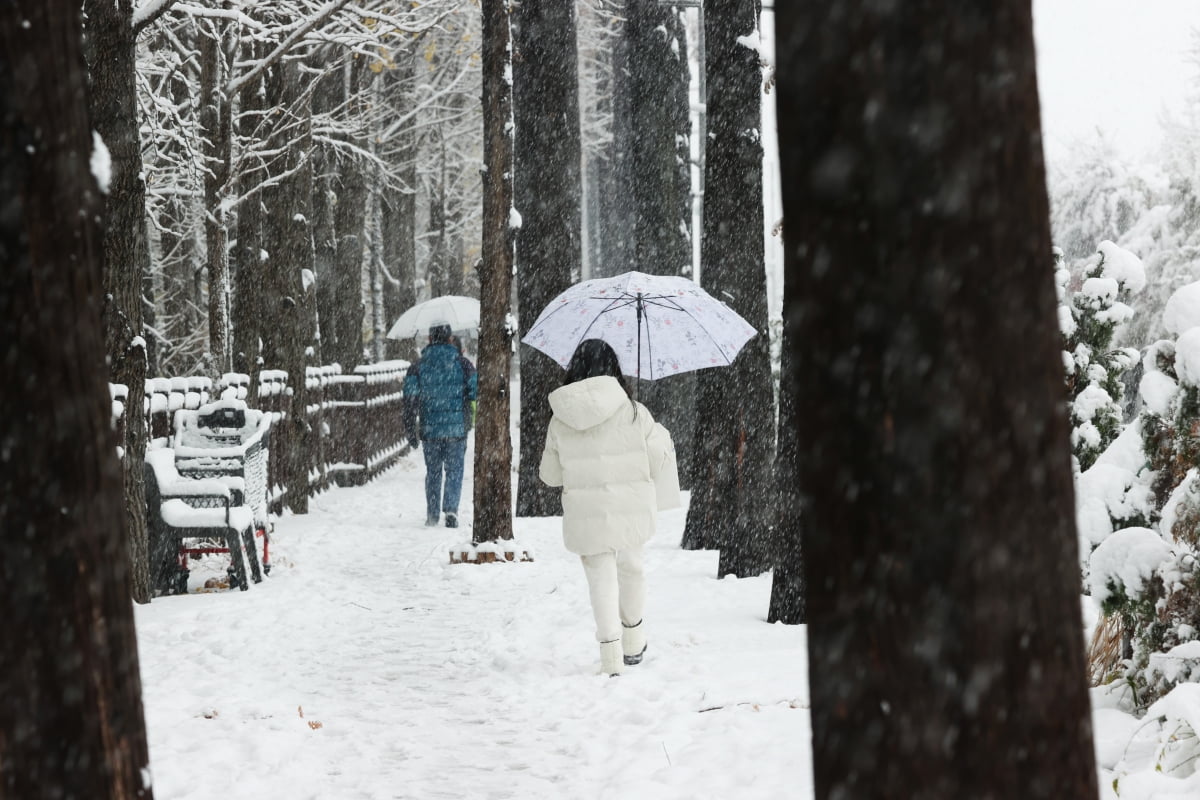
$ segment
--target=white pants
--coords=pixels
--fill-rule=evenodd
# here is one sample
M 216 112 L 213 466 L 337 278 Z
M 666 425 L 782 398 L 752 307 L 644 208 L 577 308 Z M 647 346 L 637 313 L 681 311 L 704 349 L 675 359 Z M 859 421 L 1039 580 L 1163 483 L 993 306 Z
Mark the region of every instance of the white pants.
M 602 643 L 622 639 L 622 622 L 626 626 L 633 626 L 641 622 L 645 600 L 645 589 L 643 567 L 643 549 L 640 547 L 616 552 L 608 552 L 580 557 L 588 583 L 591 603 L 596 625 L 596 639 Z

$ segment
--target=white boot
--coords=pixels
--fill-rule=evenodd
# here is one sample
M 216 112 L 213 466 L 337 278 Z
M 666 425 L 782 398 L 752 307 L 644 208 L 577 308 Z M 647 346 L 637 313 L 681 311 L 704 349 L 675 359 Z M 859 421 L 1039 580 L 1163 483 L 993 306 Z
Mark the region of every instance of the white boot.
M 623 624 L 622 639 L 623 660 L 625 665 L 635 665 L 641 662 L 647 646 L 647 639 L 643 620 L 639 620 L 636 624 L 629 626 Z
M 621 674 L 623 666 L 622 649 L 622 644 L 620 640 L 613 640 L 609 641 L 600 642 L 601 672 L 610 676 L 616 676 Z

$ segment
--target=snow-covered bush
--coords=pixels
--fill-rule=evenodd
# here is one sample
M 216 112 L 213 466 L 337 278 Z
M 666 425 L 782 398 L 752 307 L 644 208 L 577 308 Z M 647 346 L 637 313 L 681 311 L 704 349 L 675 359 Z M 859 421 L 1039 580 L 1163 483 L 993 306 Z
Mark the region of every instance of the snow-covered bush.
M 1121 404 L 1123 395 L 1122 374 L 1138 361 L 1138 351 L 1131 348 L 1112 348 L 1115 330 L 1133 316 L 1133 309 L 1120 299 L 1139 293 L 1145 287 L 1145 273 L 1138 257 L 1107 240 L 1100 243 L 1097 253 L 1085 264 L 1081 288 L 1068 296 L 1069 271 L 1060 267 L 1056 274 L 1060 300 L 1059 322 L 1065 341 L 1064 359 L 1072 422 L 1072 447 L 1080 470 L 1087 470 L 1119 434 L 1122 420 Z M 1056 263 L 1061 264 L 1060 256 L 1056 252 Z
M 1145 673 L 1148 683 L 1155 694 L 1164 696 L 1177 686 L 1187 683 L 1200 684 L 1200 641 L 1193 639 L 1177 645 L 1162 653 L 1151 653 Z
M 1086 585 L 1090 574 L 1089 564 L 1093 551 L 1115 531 L 1130 528 L 1147 528 L 1154 513 L 1153 495 L 1146 475 L 1140 472 L 1144 462 L 1140 447 L 1140 436 L 1136 425 L 1130 425 L 1092 467 L 1078 475 L 1076 483 L 1076 514 L 1082 574 Z
M 1161 565 L 1172 557 L 1171 547 L 1160 535 L 1151 529 L 1138 527 L 1124 529 L 1113 533 L 1097 546 L 1091 556 L 1089 580 L 1091 595 L 1106 615 L 1120 614 L 1128 629 L 1139 627 L 1143 617 L 1154 617 L 1157 599 L 1162 595 Z
M 1142 409 L 1137 419 L 1098 460 L 1096 467 L 1081 474 L 1078 510 L 1082 543 L 1095 546 L 1086 571 L 1094 599 L 1106 616 L 1119 618 L 1125 639 L 1122 673 L 1131 688 L 1137 709 L 1143 710 L 1179 685 L 1200 680 L 1200 669 L 1190 659 L 1200 654 L 1200 608 L 1200 338 L 1200 282 L 1180 288 L 1165 304 L 1163 327 L 1178 338 L 1157 342 L 1146 350 L 1139 390 Z M 1141 526 L 1105 535 L 1101 506 L 1112 521 L 1134 509 L 1141 511 Z M 1133 441 L 1140 443 L 1137 455 L 1130 449 Z

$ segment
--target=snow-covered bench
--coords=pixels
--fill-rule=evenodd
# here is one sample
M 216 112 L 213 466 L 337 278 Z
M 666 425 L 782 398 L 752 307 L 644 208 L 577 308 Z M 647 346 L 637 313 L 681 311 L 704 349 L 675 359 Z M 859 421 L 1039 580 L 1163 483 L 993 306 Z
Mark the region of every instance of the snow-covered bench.
M 197 409 L 177 412 L 175 419 L 175 431 L 171 441 L 177 470 L 185 478 L 212 479 L 223 483 L 231 492 L 233 505 L 249 507 L 253 515 L 253 526 L 256 537 L 262 539 L 262 568 L 264 573 L 270 573 L 268 501 L 268 449 L 271 415 L 249 408 L 242 400 L 227 398 L 204 405 Z
M 175 452 L 168 447 L 147 451 L 145 481 L 152 581 L 157 592 L 186 593 L 189 572 L 187 557 L 203 554 L 228 552 L 231 558 L 229 570 L 230 584 L 244 590 L 249 588 L 245 559 L 249 559 L 251 576 L 255 582 L 261 581 L 262 575 L 254 543 L 254 512 L 249 506 L 237 504 L 229 487 L 219 479 L 183 478 L 175 467 Z M 184 546 L 183 539 L 211 540 L 225 546 Z

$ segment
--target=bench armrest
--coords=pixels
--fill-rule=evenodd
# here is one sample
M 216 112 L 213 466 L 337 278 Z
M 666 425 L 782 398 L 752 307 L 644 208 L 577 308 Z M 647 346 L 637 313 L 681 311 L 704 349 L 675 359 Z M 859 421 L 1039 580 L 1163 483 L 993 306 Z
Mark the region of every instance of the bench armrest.
M 190 491 L 182 493 L 164 492 L 160 494 L 160 507 L 172 501 L 177 501 L 189 506 L 197 508 L 207 508 L 203 506 L 193 506 L 188 501 L 206 500 L 211 501 L 218 501 L 222 505 L 215 505 L 210 508 L 223 508 L 226 526 L 230 522 L 231 495 L 226 487 L 218 487 L 226 489 L 222 491 L 203 492 Z M 178 484 L 201 483 L 201 481 L 182 481 Z M 173 490 L 177 484 L 167 488 Z
M 228 499 L 232 496 L 229 485 L 218 479 L 208 478 L 191 479 L 187 478 L 182 478 L 165 484 L 159 483 L 159 493 L 162 498 L 186 498 L 190 497 L 205 498 L 220 497 Z

